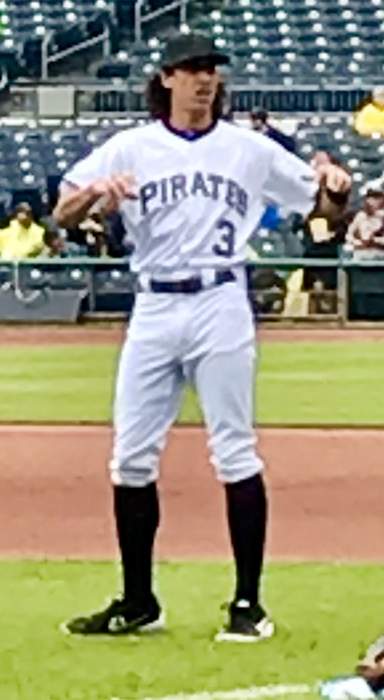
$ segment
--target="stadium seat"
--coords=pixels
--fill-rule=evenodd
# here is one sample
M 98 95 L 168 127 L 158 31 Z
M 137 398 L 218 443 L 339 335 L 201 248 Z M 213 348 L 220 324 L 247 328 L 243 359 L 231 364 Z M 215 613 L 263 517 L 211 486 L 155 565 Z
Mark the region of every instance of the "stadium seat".
M 111 23 L 114 16 L 115 6 L 113 0 L 97 0 L 93 3 L 83 0 L 50 0 L 49 2 L 40 0 L 0 0 L 0 25 L 2 29 L 0 36 L 0 64 L 5 65 L 6 61 L 9 78 L 14 78 L 17 67 L 17 75 L 23 71 L 27 74 L 38 75 L 40 70 L 41 56 L 41 40 L 48 33 L 52 35 L 52 42 L 56 51 L 62 50 L 74 45 L 101 32 L 106 22 Z M 7 60 L 7 50 L 9 54 L 9 60 Z
M 313 93 L 306 86 L 364 86 L 383 83 L 382 70 L 384 59 L 384 1 L 377 0 L 257 0 L 229 0 L 225 3 L 209 4 L 209 10 L 191 15 L 191 27 L 212 31 L 217 46 L 228 50 L 233 57 L 233 79 L 251 87 L 249 103 L 260 86 L 272 86 L 267 98 L 272 102 L 277 93 L 276 86 L 303 86 L 305 94 L 311 97 Z M 95 123 L 83 127 L 74 119 L 68 123 L 60 122 L 55 126 L 36 121 L 34 126 L 0 126 L 0 185 L 15 202 L 24 192 L 43 208 L 46 196 L 52 203 L 62 172 L 120 128 L 128 128 L 136 123 L 134 119 L 127 125 Z M 3 31 L 0 48 L 10 60 L 20 48 L 20 43 L 28 39 L 32 61 L 46 31 L 55 31 L 57 48 L 66 46 L 77 31 L 79 38 L 91 35 L 104 11 L 114 14 L 116 2 L 109 0 L 0 0 L 0 21 Z M 162 29 L 157 33 L 156 28 L 153 35 L 144 32 L 141 42 L 121 40 L 116 51 L 100 65 L 94 64 L 94 71 L 98 76 L 111 81 L 111 90 L 96 89 L 91 94 L 91 107 L 112 114 L 130 107 L 134 111 L 144 107 L 143 82 L 159 67 L 162 48 Z M 324 148 L 349 164 L 356 186 L 381 173 L 382 140 L 360 139 L 343 116 L 338 123 L 327 122 L 326 114 L 317 126 L 305 118 L 300 119 L 298 138 L 299 153 L 308 159 L 315 149 Z M 141 86 L 130 99 L 123 90 L 113 88 L 113 78 Z M 320 106 L 325 112 L 327 96 Z M 13 46 L 6 47 L 6 42 L 13 42 Z
M 37 260 L 37 265 L 20 266 L 19 275 L 20 286 L 25 290 L 49 288 L 58 290 L 62 289 L 87 290 L 90 284 L 90 274 L 88 270 L 80 266 L 64 266 L 61 264 L 55 265 L 53 262 L 46 266 L 41 260 Z
M 384 5 L 365 0 L 342 0 L 332 3 L 327 0 L 274 0 L 268 3 L 263 0 L 231 0 L 208 13 L 202 13 L 192 18 L 192 28 L 212 33 L 221 46 L 227 48 L 233 56 L 233 74 L 245 82 L 254 83 L 256 79 L 274 83 L 280 79 L 282 83 L 301 74 L 303 83 L 325 85 L 330 82 L 348 85 L 352 82 L 358 83 L 359 79 L 380 80 L 382 73 L 382 57 L 384 53 Z M 99 76 L 129 78 L 140 81 L 158 67 L 161 46 L 156 36 L 135 44 L 119 45 L 120 59 L 115 55 L 99 68 Z M 284 49 L 290 48 L 295 51 L 297 57 L 296 64 L 276 71 L 274 67 L 275 57 L 282 53 L 280 65 L 284 65 Z M 251 56 L 255 49 L 261 50 L 269 64 L 266 71 L 259 68 Z M 328 48 L 328 60 L 316 59 L 316 53 Z M 308 61 L 308 47 L 312 48 L 312 60 Z M 352 55 L 357 51 L 361 52 L 360 56 Z
M 95 301 L 95 306 L 98 311 L 110 312 L 118 310 L 128 313 L 132 310 L 135 292 L 134 278 L 127 265 L 125 269 L 110 262 L 102 266 L 98 265 L 93 274 L 93 289 Z

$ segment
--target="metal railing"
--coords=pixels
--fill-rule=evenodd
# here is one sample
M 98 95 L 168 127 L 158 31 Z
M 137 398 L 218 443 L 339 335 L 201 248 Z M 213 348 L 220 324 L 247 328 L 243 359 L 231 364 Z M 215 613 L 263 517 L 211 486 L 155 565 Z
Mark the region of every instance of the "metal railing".
M 49 48 L 54 37 L 54 32 L 48 32 L 43 38 L 41 46 L 41 79 L 46 81 L 49 77 L 49 66 L 69 56 L 71 56 L 83 50 L 94 46 L 101 45 L 103 58 L 107 58 L 111 52 L 111 36 L 109 24 L 105 22 L 102 32 L 95 37 L 88 38 L 65 49 L 49 54 Z
M 232 107 L 235 112 L 247 112 L 257 105 L 262 106 L 270 112 L 276 112 L 298 116 L 325 114 L 350 115 L 362 95 L 369 94 L 370 87 L 363 88 L 358 93 L 354 90 L 326 90 L 313 86 L 309 89 L 291 89 L 274 86 L 262 85 L 254 89 L 249 86 L 235 84 L 231 86 L 230 93 Z M 144 83 L 129 79 L 121 84 L 112 85 L 110 80 L 83 80 L 77 82 L 71 81 L 75 95 L 73 116 L 97 116 L 101 117 L 122 116 L 148 116 Z M 10 87 L 10 94 L 14 101 L 9 110 L 13 117 L 24 116 L 32 118 L 38 116 L 38 102 L 37 98 L 38 84 L 20 81 Z M 47 79 L 46 85 L 58 86 L 69 83 L 57 78 Z M 103 108 L 96 96 L 105 96 L 105 103 L 112 104 L 114 108 Z M 107 100 L 109 94 L 112 100 Z
M 237 81 L 234 75 L 234 83 L 230 84 L 228 89 L 231 99 L 232 108 L 236 111 L 248 111 L 257 105 L 271 112 L 322 113 L 322 112 L 351 114 L 362 101 L 366 97 L 371 93 L 372 86 L 365 84 L 358 87 L 348 86 L 339 86 L 316 84 L 301 85 L 296 83 L 294 87 L 286 87 L 273 84 L 263 84 L 259 83 L 255 86 Z
M 161 8 L 144 13 L 144 8 L 147 0 L 137 0 L 135 7 L 135 41 L 141 41 L 143 36 L 143 24 L 147 23 L 164 15 L 171 11 L 178 9 L 180 10 L 180 24 L 185 24 L 187 19 L 187 7 L 189 3 L 189 0 L 173 0 L 172 2 L 164 3 Z
M 247 265 L 249 276 L 249 297 L 256 316 L 262 320 L 300 322 L 330 322 L 342 328 L 355 320 L 372 320 L 369 305 L 375 304 L 380 307 L 373 320 L 384 322 L 384 260 L 360 261 L 343 259 L 267 258 Z M 46 294 L 51 289 L 67 290 L 72 289 L 82 290 L 82 297 L 85 301 L 85 311 L 88 316 L 100 316 L 100 310 L 109 309 L 109 315 L 127 315 L 127 308 L 132 308 L 135 291 L 135 275 L 129 271 L 129 259 L 79 257 L 66 259 L 54 258 L 28 259 L 16 262 L 0 261 L 0 293 L 9 293 L 12 289 L 17 299 L 27 306 L 38 298 L 38 291 Z M 306 290 L 290 288 L 290 272 L 303 271 L 308 268 L 334 270 L 336 274 L 335 290 Z M 271 285 L 263 289 L 258 286 L 253 275 L 263 271 L 278 272 L 284 283 L 280 289 Z M 112 299 L 109 307 L 105 302 Z M 364 317 L 364 309 L 368 312 Z

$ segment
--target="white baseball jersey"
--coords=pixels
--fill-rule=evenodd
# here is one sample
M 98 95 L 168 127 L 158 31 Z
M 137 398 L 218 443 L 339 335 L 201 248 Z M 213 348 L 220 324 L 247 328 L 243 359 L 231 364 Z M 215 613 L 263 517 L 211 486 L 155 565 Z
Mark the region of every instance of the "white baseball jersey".
M 137 295 L 118 369 L 114 414 L 114 445 L 110 467 L 112 483 L 143 487 L 157 479 L 160 455 L 167 431 L 176 416 L 185 382 L 191 383 L 197 390 L 207 425 L 213 464 L 220 479 L 228 483 L 248 478 L 263 469 L 263 461 L 256 452 L 252 420 L 253 378 L 255 351 L 253 318 L 248 300 L 242 267 L 246 257 L 246 243 L 256 229 L 267 202 L 275 202 L 286 213 L 294 211 L 306 214 L 313 208 L 317 187 L 313 169 L 266 136 L 219 121 L 205 132 L 196 135 L 175 131 L 160 121 L 118 133 L 73 167 L 64 178 L 68 182 L 82 188 L 96 179 L 131 172 L 137 180 L 138 199 L 122 201 L 121 212 L 126 229 L 136 248 L 129 265 L 140 275 L 141 291 Z M 197 274 L 208 283 L 201 294 L 155 293 L 142 282 L 149 276 L 155 279 L 183 279 Z M 211 272 L 223 267 L 236 270 L 233 282 L 215 286 Z
M 197 269 L 227 267 L 244 263 L 246 258 L 246 244 L 257 226 L 266 203 L 273 202 L 281 206 L 285 214 L 292 212 L 307 214 L 314 207 L 314 199 L 318 188 L 313 170 L 304 162 L 264 135 L 219 120 L 212 128 L 192 140 L 182 136 L 159 121 L 140 127 L 119 132 L 74 166 L 64 177 L 67 182 L 82 187 L 99 178 L 106 178 L 114 174 L 131 172 L 138 182 L 138 201 L 127 200 L 122 203 L 120 210 L 126 230 L 135 247 L 131 262 L 133 272 L 165 275 L 173 271 L 192 272 Z

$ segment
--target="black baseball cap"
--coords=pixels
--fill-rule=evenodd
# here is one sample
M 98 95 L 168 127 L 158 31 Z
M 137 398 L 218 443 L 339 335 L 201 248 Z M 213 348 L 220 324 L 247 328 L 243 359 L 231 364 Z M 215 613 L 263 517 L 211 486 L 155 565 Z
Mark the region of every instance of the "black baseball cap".
M 217 65 L 224 65 L 229 63 L 229 57 L 216 49 L 213 39 L 201 33 L 195 32 L 189 33 L 180 33 L 173 36 L 169 39 L 165 47 L 162 58 L 162 66 L 167 67 L 171 67 L 197 59 L 210 59 Z

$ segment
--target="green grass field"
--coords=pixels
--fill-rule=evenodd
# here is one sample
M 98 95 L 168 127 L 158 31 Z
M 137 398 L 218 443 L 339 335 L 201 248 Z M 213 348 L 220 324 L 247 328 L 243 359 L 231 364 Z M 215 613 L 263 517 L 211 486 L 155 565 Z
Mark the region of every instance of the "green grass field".
M 224 617 L 219 605 L 230 597 L 231 573 L 227 564 L 161 564 L 158 570 L 158 588 L 167 611 L 168 631 L 145 637 L 99 638 L 85 639 L 64 636 L 58 630 L 59 623 L 68 616 L 87 611 L 103 602 L 105 595 L 114 591 L 118 572 L 112 563 L 63 563 L 1 562 L 0 567 L 1 588 L 0 611 L 2 630 L 0 638 L 0 684 L 2 700 L 133 700 L 185 692 L 211 691 L 281 683 L 312 683 L 325 677 L 353 671 L 353 666 L 365 643 L 379 632 L 384 615 L 384 568 L 375 566 L 301 565 L 271 565 L 267 567 L 264 584 L 267 602 L 280 629 L 275 638 L 256 646 L 214 643 L 213 636 Z
M 63 636 L 58 630 L 61 621 L 72 615 L 92 610 L 103 604 L 106 596 L 115 592 L 119 577 L 115 564 L 106 562 L 0 562 L 0 700 L 142 700 L 182 693 L 201 693 L 198 700 L 213 700 L 212 692 L 272 684 L 311 684 L 330 676 L 353 672 L 354 664 L 367 643 L 384 630 L 384 567 L 371 565 L 269 564 L 264 579 L 265 601 L 277 624 L 278 632 L 274 638 L 259 645 L 219 645 L 213 642 L 214 633 L 225 616 L 219 605 L 231 597 L 231 569 L 225 563 L 161 563 L 157 569 L 160 595 L 168 609 L 169 631 L 152 637 L 82 639 Z M 257 388 L 258 421 L 264 424 L 383 425 L 384 407 L 384 343 L 370 341 L 347 343 L 262 343 Z M 119 349 L 111 346 L 0 347 L 0 421 L 110 421 L 113 386 Z M 201 418 L 195 397 L 187 391 L 180 419 L 186 422 L 199 422 Z M 288 695 L 296 700 L 315 700 L 315 693 Z
M 260 353 L 260 369 L 257 386 L 257 421 L 262 424 L 333 424 L 338 425 L 383 424 L 384 410 L 384 343 L 375 341 L 362 342 L 314 343 L 262 343 Z M 112 346 L 21 347 L 0 349 L 0 379 L 2 399 L 0 403 L 0 421 L 110 421 L 114 378 L 119 350 Z M 181 422 L 194 423 L 201 420 L 198 404 L 192 392 L 187 391 L 180 418 Z

